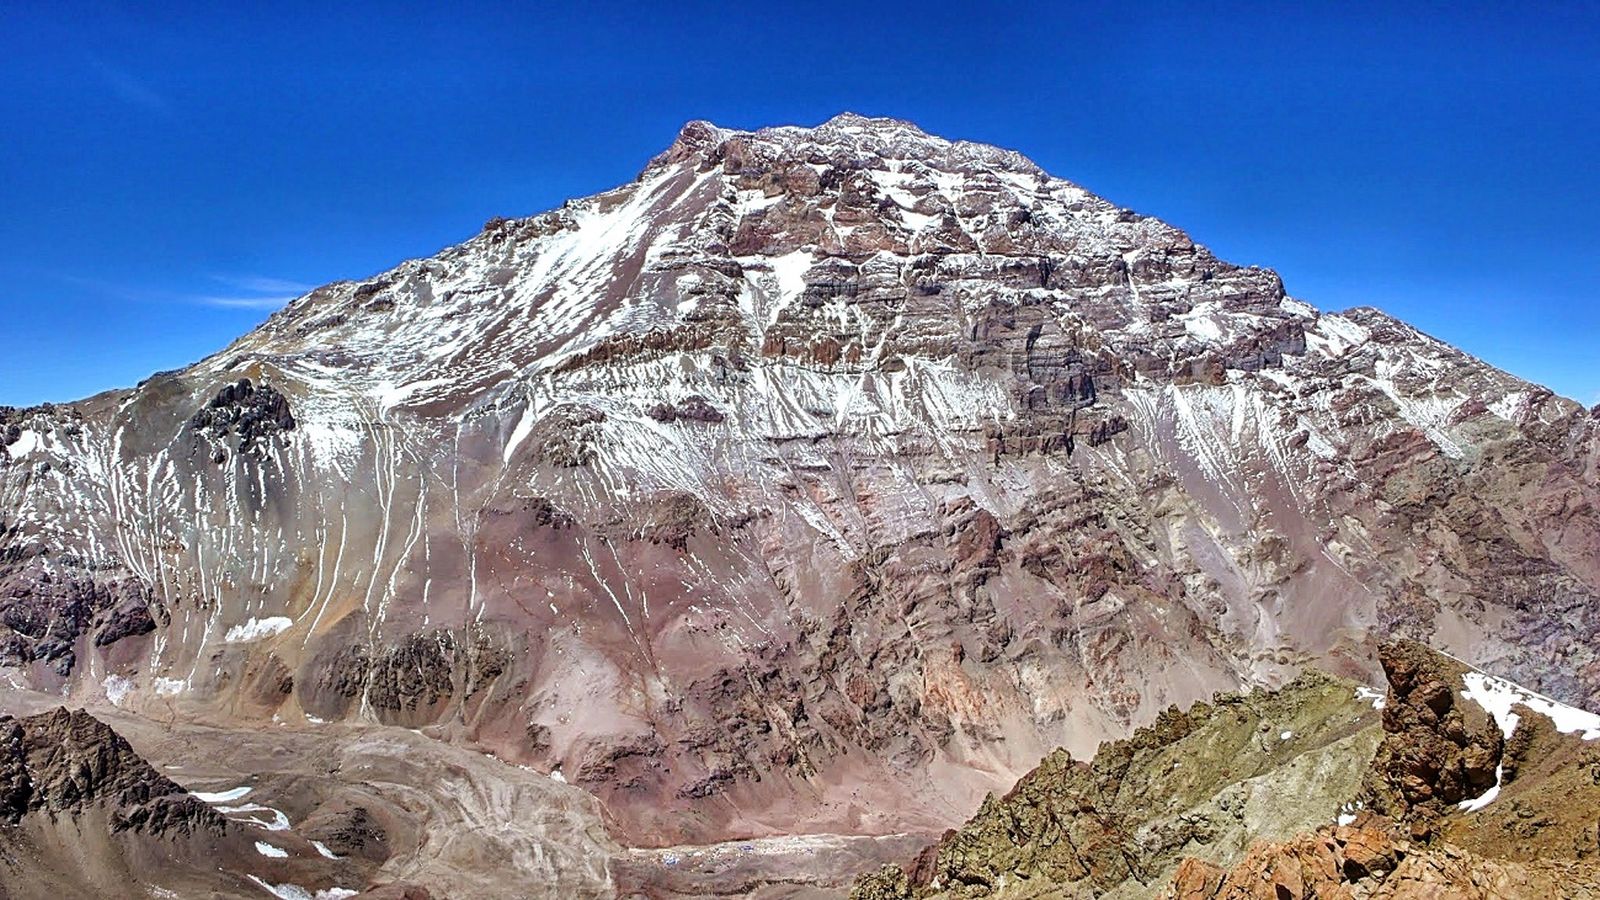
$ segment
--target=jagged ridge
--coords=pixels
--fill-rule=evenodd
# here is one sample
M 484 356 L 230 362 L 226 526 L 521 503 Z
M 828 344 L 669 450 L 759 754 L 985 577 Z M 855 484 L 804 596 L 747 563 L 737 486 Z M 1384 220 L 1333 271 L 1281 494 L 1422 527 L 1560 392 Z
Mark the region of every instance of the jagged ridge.
M 1089 896 L 1163 897 L 1167 900 L 1303 900 L 1346 897 L 1414 898 L 1444 896 L 1518 898 L 1583 896 L 1600 888 L 1600 845 L 1593 812 L 1600 785 L 1600 716 L 1563 707 L 1411 641 L 1385 644 L 1380 655 L 1390 685 L 1387 696 L 1312 671 L 1278 691 L 1224 696 L 1182 712 L 1175 707 L 1127 741 L 1105 744 L 1088 765 L 1055 753 L 1002 798 L 989 797 L 971 821 L 928 848 L 907 868 L 892 866 L 857 881 L 851 900 Z M 1266 801 L 1252 808 L 1240 799 L 1247 786 Z M 1278 730 L 1310 721 L 1313 731 Z

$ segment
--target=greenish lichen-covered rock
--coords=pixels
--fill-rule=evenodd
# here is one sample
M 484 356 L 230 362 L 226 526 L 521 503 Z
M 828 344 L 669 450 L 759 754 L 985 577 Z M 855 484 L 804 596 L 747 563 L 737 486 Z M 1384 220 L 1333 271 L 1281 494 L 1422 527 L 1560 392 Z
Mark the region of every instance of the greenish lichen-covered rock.
M 1240 857 L 1252 840 L 1287 836 L 1333 819 L 1343 801 L 1354 795 L 1381 736 L 1379 717 L 1369 701 L 1357 697 L 1356 685 L 1312 670 L 1277 691 L 1219 694 L 1186 710 L 1170 708 L 1128 739 L 1104 744 L 1092 761 L 1075 760 L 1065 749 L 1053 752 L 1003 797 L 989 796 L 966 826 L 948 833 L 909 873 L 890 867 L 857 881 L 854 900 L 888 898 L 1144 897 L 1165 882 L 1183 856 L 1200 851 L 1224 864 Z
M 914 897 L 908 877 L 903 869 L 894 865 L 885 865 L 882 869 L 859 878 L 851 891 L 850 900 L 910 900 Z

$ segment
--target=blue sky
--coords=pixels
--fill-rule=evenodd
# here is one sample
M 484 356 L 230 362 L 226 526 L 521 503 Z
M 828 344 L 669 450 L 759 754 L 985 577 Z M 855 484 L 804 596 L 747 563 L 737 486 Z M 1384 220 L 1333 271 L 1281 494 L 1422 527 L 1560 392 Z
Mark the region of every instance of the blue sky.
M 0 21 L 0 405 L 73 399 L 194 361 L 248 329 L 284 298 L 328 280 L 363 276 L 469 237 L 492 215 L 526 215 L 628 180 L 692 118 L 738 127 L 819 122 L 842 110 L 912 119 L 930 132 L 1016 147 L 1050 170 L 1119 203 L 1179 225 L 1228 260 L 1276 267 L 1292 293 L 1327 310 L 1374 304 L 1513 372 L 1589 404 L 1600 401 L 1600 5 L 1341 5 L 1288 11 L 1289 4 L 1056 4 L 985 7 L 937 3 L 573 5 L 463 4 L 449 10 L 349 2 L 230 12 L 217 4 L 3 4 Z

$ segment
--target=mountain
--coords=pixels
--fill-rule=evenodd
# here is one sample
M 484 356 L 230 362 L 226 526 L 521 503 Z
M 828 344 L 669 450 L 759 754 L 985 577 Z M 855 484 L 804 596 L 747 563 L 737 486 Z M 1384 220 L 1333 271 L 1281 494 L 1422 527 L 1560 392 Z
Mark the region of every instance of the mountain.
M 1577 707 L 1600 703 L 1600 420 L 1595 412 L 1486 365 L 1370 307 L 1329 315 L 1289 296 L 1273 271 L 1224 263 L 1176 228 L 1111 204 L 1003 149 L 933 137 L 904 122 L 842 115 L 819 126 L 740 132 L 694 121 L 629 184 L 530 218 L 492 220 L 469 241 L 365 280 L 316 288 L 213 357 L 77 403 L 0 412 L 0 655 L 12 683 L 126 715 L 251 732 L 409 729 L 549 775 L 595 796 L 617 841 L 648 849 L 797 834 L 934 835 L 1062 747 L 1079 756 L 1214 692 L 1286 684 L 1308 666 L 1354 680 L 1376 675 L 1379 639 L 1413 637 Z

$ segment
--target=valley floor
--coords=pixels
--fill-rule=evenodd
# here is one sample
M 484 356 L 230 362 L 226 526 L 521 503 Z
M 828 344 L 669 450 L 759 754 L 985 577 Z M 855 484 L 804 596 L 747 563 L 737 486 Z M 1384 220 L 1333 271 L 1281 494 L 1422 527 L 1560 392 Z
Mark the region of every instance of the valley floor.
M 165 722 L 101 704 L 88 709 L 128 741 L 151 765 L 260 839 L 254 867 L 282 865 L 281 876 L 235 873 L 244 890 L 236 896 L 332 900 L 383 885 L 427 888 L 432 897 L 662 897 L 749 896 L 769 899 L 844 897 L 852 875 L 909 857 L 937 835 L 913 834 L 882 836 L 798 835 L 666 848 L 629 848 L 617 843 L 605 825 L 605 812 L 591 794 L 541 773 L 404 728 L 337 724 L 303 727 L 225 728 L 175 717 Z M 61 699 L 36 691 L 0 691 L 0 714 L 27 717 L 60 707 Z M 157 898 L 188 895 L 192 882 L 164 883 L 162 872 L 152 872 L 129 896 Z M 6 885 L 5 897 L 31 897 L 29 886 Z M 194 869 L 208 869 L 227 860 L 195 860 Z M 321 884 L 297 884 L 308 870 Z M 365 826 L 352 835 L 351 810 Z M 214 885 L 207 896 L 233 896 Z M 40 897 L 58 889 L 40 884 Z

